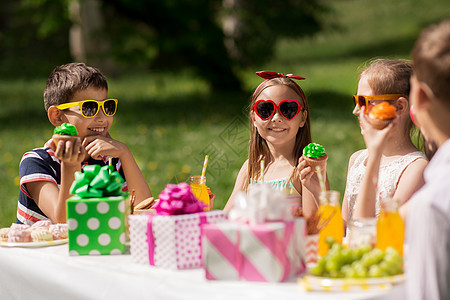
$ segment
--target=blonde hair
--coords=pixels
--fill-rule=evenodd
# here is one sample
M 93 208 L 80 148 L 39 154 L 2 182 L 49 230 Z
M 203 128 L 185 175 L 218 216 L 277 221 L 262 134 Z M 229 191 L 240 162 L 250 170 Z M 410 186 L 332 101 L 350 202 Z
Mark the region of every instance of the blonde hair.
M 410 85 L 410 79 L 413 73 L 413 66 L 411 61 L 399 59 L 375 59 L 368 62 L 368 67 L 361 72 L 359 78 L 365 76 L 370 87 L 374 95 L 391 94 L 400 94 L 407 95 L 406 99 L 409 101 Z M 414 138 L 418 147 L 422 150 L 424 144 L 423 137 L 418 129 L 414 125 L 408 113 L 405 125 L 405 135 L 408 135 L 412 139 Z
M 260 176 L 260 166 L 261 160 L 265 161 L 266 166 L 270 165 L 273 159 L 266 141 L 259 134 L 255 126 L 253 126 L 251 118 L 250 119 L 250 125 L 251 129 L 249 149 L 248 169 L 247 178 L 244 185 L 245 192 L 251 180 L 257 180 Z M 254 105 L 257 99 L 262 92 L 264 90 L 269 87 L 281 85 L 287 86 L 300 96 L 303 102 L 303 109 L 307 109 L 308 107 L 305 95 L 300 87 L 291 79 L 282 77 L 277 77 L 272 79 L 267 80 L 260 84 L 253 95 L 249 108 L 250 113 L 253 112 Z M 296 137 L 293 153 L 296 161 L 302 156 L 303 148 L 311 142 L 310 123 L 310 117 L 308 112 L 304 126 L 299 128 Z

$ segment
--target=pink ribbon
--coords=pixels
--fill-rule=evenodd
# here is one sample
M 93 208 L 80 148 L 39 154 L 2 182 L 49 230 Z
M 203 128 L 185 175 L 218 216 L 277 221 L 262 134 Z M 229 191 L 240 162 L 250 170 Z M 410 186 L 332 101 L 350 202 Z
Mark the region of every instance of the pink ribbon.
M 147 230 L 146 235 L 147 233 L 147 239 L 149 255 L 149 261 L 150 265 L 155 265 L 154 262 L 154 253 L 155 243 L 152 228 L 152 224 L 153 218 L 157 215 L 149 215 L 148 221 L 147 224 Z
M 272 254 L 280 263 L 283 267 L 284 271 L 281 282 L 289 278 L 291 271 L 291 263 L 287 255 L 287 250 L 289 246 L 291 239 L 294 235 L 294 221 L 286 222 L 282 238 L 277 239 L 275 233 L 268 235 L 266 231 L 260 231 L 256 230 L 252 232 Z M 275 237 L 275 240 L 272 238 Z

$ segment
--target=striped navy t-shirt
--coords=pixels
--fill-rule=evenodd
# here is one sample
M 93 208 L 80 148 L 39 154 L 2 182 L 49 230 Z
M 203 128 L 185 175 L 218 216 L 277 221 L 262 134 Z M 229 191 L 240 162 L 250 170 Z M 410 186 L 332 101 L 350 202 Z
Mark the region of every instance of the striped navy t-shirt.
M 40 209 L 30 195 L 26 187 L 27 183 L 43 181 L 53 182 L 55 184 L 60 188 L 61 174 L 61 166 L 60 161 L 56 158 L 53 150 L 48 147 L 49 140 L 43 147 L 34 149 L 24 154 L 21 160 L 19 168 L 20 170 L 20 190 L 18 202 L 16 223 L 31 225 L 40 220 L 50 220 Z M 95 160 L 91 158 L 82 167 L 85 165 L 92 165 L 97 164 L 103 166 L 108 164 L 110 157 L 105 156 L 100 160 Z M 112 158 L 112 164 L 125 180 L 120 160 L 117 158 Z M 127 190 L 127 184 L 126 181 L 122 187 L 123 192 Z

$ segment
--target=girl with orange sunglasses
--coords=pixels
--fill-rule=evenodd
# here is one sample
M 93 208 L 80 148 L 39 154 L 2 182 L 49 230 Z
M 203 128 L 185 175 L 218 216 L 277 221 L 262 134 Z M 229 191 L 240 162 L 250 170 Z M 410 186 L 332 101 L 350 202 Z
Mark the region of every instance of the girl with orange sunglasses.
M 403 205 L 410 197 L 416 191 L 424 184 L 422 173 L 427 164 L 427 160 L 424 154 L 416 148 L 411 139 L 411 133 L 413 126 L 410 115 L 410 107 L 408 98 L 410 87 L 410 79 L 413 70 L 410 62 L 402 60 L 377 59 L 371 62 L 369 66 L 360 74 L 357 93 L 353 98 L 355 105 L 353 114 L 358 117 L 363 137 L 367 148 L 353 153 L 349 161 L 347 183 L 342 206 L 342 216 L 347 223 L 354 219 L 374 217 L 378 216 L 382 200 L 391 198 Z M 396 108 L 396 118 L 385 129 L 377 130 L 368 123 L 368 113 L 373 105 L 386 100 Z

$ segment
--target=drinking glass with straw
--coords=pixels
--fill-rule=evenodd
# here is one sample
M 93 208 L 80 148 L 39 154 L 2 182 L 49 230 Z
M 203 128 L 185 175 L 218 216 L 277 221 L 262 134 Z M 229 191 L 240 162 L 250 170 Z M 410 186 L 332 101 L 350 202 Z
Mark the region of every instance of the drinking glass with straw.
M 201 176 L 190 176 L 190 178 L 189 178 L 191 190 L 196 197 L 196 198 L 208 206 L 204 209 L 209 211 L 212 206 L 210 202 L 208 190 L 205 183 L 206 183 L 206 175 L 205 177 L 208 160 L 208 155 L 206 155 L 205 158 L 203 165 Z
M 338 243 L 342 243 L 343 235 L 343 222 L 340 208 L 339 195 L 339 191 L 327 191 L 327 190 L 322 173 L 322 171 L 319 167 L 315 167 L 318 175 L 319 183 L 321 188 L 321 192 L 319 200 L 320 203 L 319 208 L 317 213 L 320 217 L 321 222 L 329 222 L 320 230 L 319 237 L 319 241 L 318 252 L 320 256 L 324 256 L 328 252 L 329 246 L 326 242 L 327 237 L 332 237 Z

